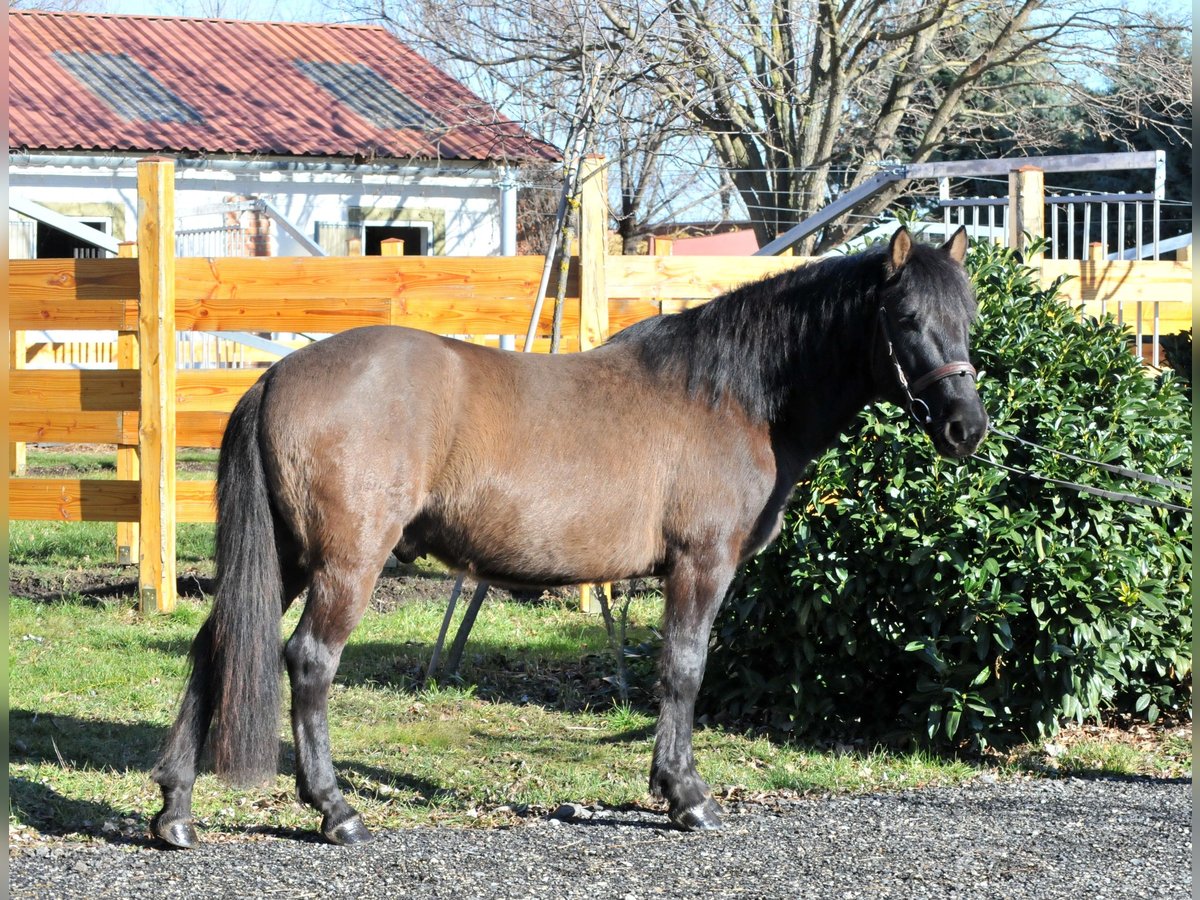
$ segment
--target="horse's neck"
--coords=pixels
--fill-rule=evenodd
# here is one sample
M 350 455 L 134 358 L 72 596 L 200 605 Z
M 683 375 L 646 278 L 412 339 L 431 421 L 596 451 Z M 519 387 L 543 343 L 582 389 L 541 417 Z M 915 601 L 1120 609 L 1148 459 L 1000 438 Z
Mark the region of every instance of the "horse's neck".
M 860 411 L 879 397 L 871 367 L 875 348 L 867 341 L 862 352 L 851 357 L 840 357 L 834 353 L 817 354 L 814 358 L 798 360 L 795 385 L 772 429 L 778 443 L 801 467 L 833 443 L 851 424 Z M 868 334 L 872 324 L 855 325 L 856 333 Z

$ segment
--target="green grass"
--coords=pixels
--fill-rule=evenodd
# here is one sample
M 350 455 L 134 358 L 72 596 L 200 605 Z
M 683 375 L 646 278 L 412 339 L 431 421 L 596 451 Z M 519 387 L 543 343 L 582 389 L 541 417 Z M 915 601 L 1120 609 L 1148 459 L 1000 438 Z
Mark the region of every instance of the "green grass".
M 349 644 L 331 697 L 330 720 L 335 762 L 354 803 L 377 828 L 427 822 L 503 822 L 502 806 L 550 809 L 565 801 L 611 805 L 651 802 L 646 789 L 655 720 L 647 704 L 617 705 L 593 686 L 607 670 L 606 639 L 600 622 L 563 604 L 530 604 L 496 600 L 485 605 L 470 643 L 461 683 L 417 688 L 443 608 L 441 602 L 413 603 L 386 614 L 369 612 Z M 67 837 L 94 834 L 105 823 L 130 817 L 143 825 L 159 805 L 148 774 L 183 687 L 186 647 L 205 614 L 200 605 L 183 601 L 173 615 L 141 619 L 128 604 L 38 603 L 14 597 L 10 610 L 11 795 L 13 824 Z M 700 768 L 718 793 L 774 791 L 846 791 L 962 782 L 976 773 L 967 762 L 883 751 L 833 754 L 716 729 L 698 729 L 695 742 Z M 206 830 L 228 833 L 255 826 L 316 827 L 317 815 L 294 801 L 292 746 L 285 739 L 281 776 L 265 787 L 235 791 L 204 774 L 196 785 L 195 811 Z M 661 600 L 643 596 L 631 607 L 632 639 L 644 638 L 660 613 Z M 285 632 L 296 622 L 295 610 L 285 618 Z M 575 694 L 562 685 L 581 682 Z
M 106 522 L 11 521 L 9 525 L 9 558 L 12 565 L 43 569 L 86 569 L 116 563 L 116 524 Z M 215 526 L 211 523 L 178 523 L 176 531 L 177 561 L 183 565 L 206 566 L 214 555 Z
M 71 570 L 87 569 L 116 563 L 116 524 L 109 522 L 11 521 L 9 525 L 9 556 L 10 564 L 45 571 L 61 568 Z M 78 477 L 88 479 L 116 479 L 115 452 L 99 450 L 56 450 L 32 445 L 27 452 L 27 477 Z M 205 568 L 213 557 L 215 526 L 210 523 L 179 523 L 176 530 L 177 560 L 181 565 Z M 205 480 L 215 477 L 217 450 L 181 448 L 177 453 L 179 479 Z
M 646 786 L 653 741 L 652 660 L 634 660 L 632 703 L 616 703 L 607 638 L 599 617 L 582 615 L 569 600 L 526 603 L 493 598 L 484 606 L 470 641 L 460 682 L 419 685 L 445 608 L 445 599 L 410 602 L 385 613 L 370 611 L 349 641 L 329 703 L 334 760 L 351 800 L 374 827 L 400 827 L 416 823 L 493 824 L 507 821 L 503 807 L 548 810 L 562 803 L 649 804 Z M 98 834 L 127 819 L 141 832 L 160 802 L 148 773 L 176 708 L 186 674 L 186 650 L 207 609 L 184 599 L 172 615 L 140 618 L 130 600 L 96 603 L 64 589 L 59 603 L 12 598 L 9 613 L 11 826 L 74 839 Z M 719 796 L 773 792 L 860 791 L 961 783 L 976 776 L 982 763 L 913 752 L 812 748 L 716 728 L 698 728 L 694 737 L 698 765 Z M 1031 745 L 997 761 L 1001 772 L 1189 776 L 1191 743 L 1180 731 L 1130 743 L 1107 736 L 1055 746 Z M 65 586 L 99 573 L 134 573 L 114 566 L 115 526 L 109 523 L 11 522 L 9 550 L 14 572 Z M 294 801 L 293 752 L 284 725 L 280 775 L 268 786 L 233 790 L 206 774 L 196 784 L 195 813 L 209 837 L 256 827 L 316 828 L 318 815 Z M 211 572 L 213 525 L 181 524 L 177 536 L 180 566 Z M 112 477 L 112 455 L 38 452 L 30 452 L 31 468 L 73 467 L 86 477 Z M 661 615 L 661 598 L 647 594 L 630 603 L 630 645 L 647 642 Z M 215 450 L 180 453 L 181 462 L 206 467 L 215 461 Z M 410 573 L 443 576 L 442 566 L 424 559 Z M 283 620 L 283 635 L 296 625 L 297 608 Z
M 34 446 L 27 449 L 26 476 L 33 477 L 56 474 L 64 469 L 71 469 L 71 477 L 94 479 L 116 479 L 116 453 L 111 450 L 56 450 L 41 446 Z M 217 449 L 197 448 L 178 448 L 176 455 L 177 466 L 183 467 L 177 473 L 178 478 L 186 480 L 206 480 L 215 477 L 218 454 Z

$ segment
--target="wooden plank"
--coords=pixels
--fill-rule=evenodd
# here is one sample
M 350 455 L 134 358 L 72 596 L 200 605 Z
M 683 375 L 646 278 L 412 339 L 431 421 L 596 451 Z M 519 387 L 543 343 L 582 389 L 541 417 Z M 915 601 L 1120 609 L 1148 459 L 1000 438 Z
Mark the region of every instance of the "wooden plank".
M 1190 262 L 1166 261 L 1126 260 L 1085 261 L 1043 259 L 1039 265 L 1041 285 L 1047 286 L 1064 274 L 1072 277 L 1059 287 L 1060 296 L 1068 302 L 1119 301 L 1129 305 L 1140 301 L 1192 305 L 1192 268 Z
M 580 174 L 580 238 L 579 273 L 580 289 L 578 330 L 581 348 L 586 350 L 599 345 L 607 338 L 609 331 L 608 298 L 606 278 L 608 250 L 608 224 L 607 169 L 603 157 L 588 157 L 583 162 Z
M 124 435 L 117 441 L 116 460 L 117 479 L 140 481 L 140 450 L 138 446 L 138 434 L 135 422 L 131 435 Z M 116 552 L 118 565 L 130 565 L 136 560 L 140 539 L 138 522 L 118 522 L 116 532 Z M 136 331 L 119 331 L 117 338 L 116 363 L 119 369 L 135 370 L 139 368 L 138 336 Z M 121 258 L 136 258 L 137 244 L 129 241 L 120 243 L 118 253 Z M 122 416 L 122 420 L 133 416 Z
M 117 444 L 117 479 L 136 480 L 136 469 L 131 473 L 122 469 L 120 453 L 124 447 L 137 447 L 139 414 L 135 412 L 75 411 L 48 412 L 39 410 L 10 409 L 8 415 L 9 436 L 20 441 L 33 442 Z M 228 412 L 208 411 L 185 411 L 177 414 L 176 447 L 211 448 L 219 447 L 229 416 Z
M 166 158 L 152 157 L 138 161 L 138 246 L 139 298 L 137 333 L 140 357 L 140 384 L 139 453 L 141 477 L 139 524 L 139 595 L 142 612 L 171 612 L 176 606 L 176 547 L 175 543 L 176 465 L 175 423 L 176 403 L 176 370 L 174 161 Z
M 1034 264 L 1043 257 L 1041 253 L 1033 253 L 1027 244 L 1026 236 L 1037 237 L 1045 234 L 1044 212 L 1045 204 L 1044 170 L 1034 165 L 1025 165 L 1009 173 L 1009 223 L 1008 246 L 1023 252 L 1030 263 Z
M 39 478 L 22 478 L 9 481 L 9 516 L 11 520 L 136 522 L 140 509 L 140 484 L 134 481 L 114 480 Z M 215 522 L 215 481 L 182 481 L 177 484 L 175 507 L 178 522 Z
M 176 441 L 177 447 L 202 448 L 219 448 L 230 414 L 222 411 L 177 411 L 177 428 Z
M 10 408 L 8 416 L 9 435 L 24 441 L 39 442 L 123 444 L 137 439 L 136 414 L 108 411 L 48 411 Z
M 139 377 L 137 371 L 107 370 L 23 370 L 10 373 L 9 394 L 9 406 L 15 409 L 51 411 L 111 411 L 134 410 L 138 409 Z
M 84 301 L 51 297 L 35 298 L 11 298 L 9 306 L 9 327 L 15 329 L 39 330 L 43 329 L 64 330 L 106 330 L 129 329 L 136 325 L 136 301 L 118 300 L 90 300 Z
M 647 300 L 619 299 L 609 299 L 609 313 L 610 335 L 615 333 L 641 320 L 661 314 L 661 304 Z
M 411 303 L 484 297 L 532 304 L 540 278 L 543 258 L 536 256 L 508 257 L 481 257 L 361 256 L 357 257 L 179 258 L 176 271 L 176 296 L 181 304 L 236 299 L 249 305 L 324 304 L 330 297 L 345 301 L 369 301 L 405 299 Z
M 593 156 L 583 160 L 580 175 L 580 244 L 579 259 L 580 275 L 579 324 L 569 333 L 578 333 L 581 351 L 601 345 L 607 337 L 610 328 L 606 279 L 608 223 L 607 172 L 603 158 Z M 601 614 L 601 606 L 594 596 L 592 584 L 584 584 L 580 587 L 579 610 L 589 614 Z M 611 600 L 611 585 L 605 585 L 601 589 Z M 568 330 L 564 321 L 563 331 Z
M 479 297 L 460 301 L 446 300 L 420 302 L 413 300 L 395 301 L 390 323 L 445 335 L 525 334 L 532 311 L 532 302 L 519 304 L 509 300 Z M 577 332 L 579 320 L 578 300 L 569 296 L 564 300 L 563 333 Z M 549 335 L 552 326 L 553 303 L 546 303 L 539 321 L 539 333 Z
M 176 327 L 182 330 L 211 331 L 310 331 L 333 333 L 361 326 L 389 324 L 391 317 L 391 304 L 384 298 L 365 300 L 330 297 L 319 301 L 290 299 L 274 300 L 231 298 L 179 301 L 176 306 Z
M 10 301 L 48 300 L 63 303 L 111 301 L 136 303 L 138 292 L 138 264 L 136 259 L 119 258 L 115 259 L 60 259 L 10 260 L 8 290 Z
M 25 474 L 27 459 L 27 449 L 24 442 L 25 438 L 17 434 L 10 428 L 9 433 L 10 441 L 8 445 L 8 471 L 10 475 L 21 476 Z M 26 337 L 24 331 L 10 330 L 8 335 L 9 359 L 9 373 L 25 367 L 26 359 Z M 13 441 L 14 436 L 19 440 Z
M 176 387 L 177 413 L 202 411 L 231 412 L 240 398 L 263 374 L 266 369 L 221 369 L 217 370 L 181 370 L 177 376 Z
M 73 479 L 10 479 L 9 486 L 9 518 L 17 520 L 71 521 L 109 521 L 136 520 L 139 512 L 139 483 L 128 481 Z
M 178 481 L 176 488 L 176 513 L 179 522 L 214 522 L 216 518 L 216 481 Z
M 627 298 L 643 300 L 713 298 L 738 286 L 803 265 L 811 260 L 806 257 L 674 257 L 611 256 L 606 260 L 609 298 Z
M 9 329 L 27 329 L 84 330 L 130 328 L 136 323 L 136 301 L 138 289 L 138 265 L 135 259 L 77 259 L 14 260 L 9 263 Z

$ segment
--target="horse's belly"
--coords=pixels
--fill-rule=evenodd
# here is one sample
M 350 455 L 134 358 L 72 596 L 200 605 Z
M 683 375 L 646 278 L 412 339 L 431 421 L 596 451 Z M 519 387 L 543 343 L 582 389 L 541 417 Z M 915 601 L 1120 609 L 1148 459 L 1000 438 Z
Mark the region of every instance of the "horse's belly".
M 547 497 L 530 494 L 517 497 L 498 490 L 475 490 L 454 498 L 435 497 L 404 531 L 404 542 L 411 552 L 428 553 L 473 576 L 502 584 L 518 586 L 553 586 L 616 580 L 656 573 L 664 555 L 660 514 L 656 517 L 643 503 L 631 502 L 619 511 L 612 503 L 588 503 L 585 495 Z

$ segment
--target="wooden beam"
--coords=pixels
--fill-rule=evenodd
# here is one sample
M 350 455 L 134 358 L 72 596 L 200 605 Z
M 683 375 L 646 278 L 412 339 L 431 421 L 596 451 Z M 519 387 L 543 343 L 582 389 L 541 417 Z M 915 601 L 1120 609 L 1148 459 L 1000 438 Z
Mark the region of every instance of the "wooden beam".
M 609 336 L 608 294 L 606 281 L 607 245 L 609 211 L 607 191 L 607 170 L 604 158 L 592 156 L 583 160 L 580 175 L 579 292 L 580 296 L 579 329 L 581 350 L 586 350 L 602 344 Z
M 624 298 L 648 301 L 683 299 L 711 299 L 740 285 L 796 268 L 812 260 L 806 257 L 676 257 L 610 256 L 607 260 L 607 288 L 609 297 L 617 300 Z
M 1009 246 L 1024 253 L 1027 264 L 1036 265 L 1043 254 L 1032 252 L 1030 240 L 1045 236 L 1044 210 L 1045 202 L 1044 171 L 1036 166 L 1023 166 L 1009 174 L 1009 203 L 1010 217 Z
M 139 595 L 142 612 L 171 612 L 176 606 L 175 514 L 176 490 L 176 454 L 175 431 L 176 391 L 174 174 L 174 160 L 153 156 L 138 162 L 138 255 L 139 289 L 138 336 L 140 363 L 139 453 L 141 465 L 139 565 Z
M 9 485 L 9 518 L 17 520 L 68 521 L 116 521 L 136 519 L 139 513 L 139 485 L 135 482 L 106 480 L 33 478 L 11 479 Z
M 584 351 L 600 345 L 607 339 L 609 331 L 608 298 L 606 282 L 607 244 L 609 211 L 607 193 L 607 168 L 603 157 L 589 156 L 582 161 L 580 172 L 579 251 L 579 270 L 580 292 L 578 333 L 580 349 Z M 590 584 L 580 585 L 580 610 L 587 613 L 599 614 L 601 609 Z M 603 588 L 611 594 L 611 586 L 607 585 Z
M 9 396 L 9 408 L 48 411 L 118 411 L 138 409 L 139 377 L 137 372 L 116 370 L 24 370 L 10 373 Z
M 25 367 L 26 343 L 24 330 L 9 330 L 9 365 L 10 379 L 15 371 Z M 10 441 L 8 447 L 9 453 L 8 470 L 11 475 L 20 477 L 25 474 L 27 458 L 26 446 L 24 440 Z M 10 425 L 9 438 L 15 436 Z
M 140 514 L 140 484 L 133 481 L 88 479 L 22 478 L 9 481 L 9 516 L 10 520 L 134 522 Z M 179 522 L 215 522 L 215 481 L 179 481 L 174 509 Z
M 9 435 L 24 441 L 74 443 L 114 443 L 119 444 L 137 440 L 137 414 L 108 411 L 54 411 L 19 409 L 10 408 L 8 415 Z
M 136 301 L 138 286 L 138 263 L 127 258 L 113 259 L 46 259 L 10 261 L 9 300 L 28 300 L 47 298 L 58 301 Z
M 263 369 L 221 369 L 217 370 L 183 370 L 178 373 L 176 386 L 177 412 L 210 411 L 231 412 L 240 398 L 263 374 Z
M 132 435 L 123 435 L 117 442 L 116 459 L 117 479 L 136 481 L 140 478 L 139 440 L 135 421 Z M 116 536 L 117 565 L 131 565 L 136 562 L 140 538 L 138 522 L 121 522 L 117 523 Z M 117 338 L 117 365 L 120 370 L 138 370 L 138 331 L 119 331 Z M 135 258 L 137 249 L 137 242 L 121 242 L 117 255 L 121 258 Z

